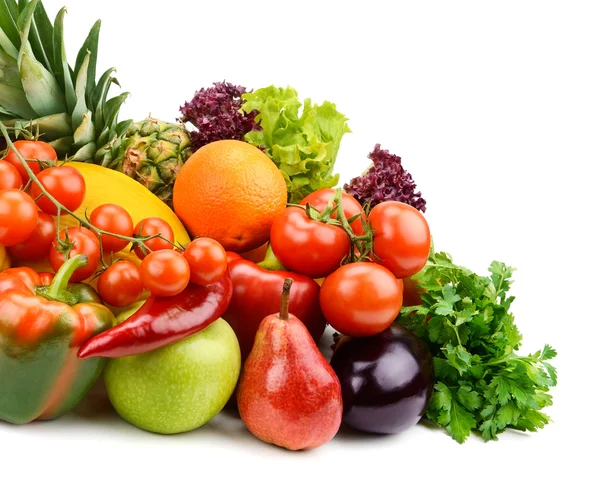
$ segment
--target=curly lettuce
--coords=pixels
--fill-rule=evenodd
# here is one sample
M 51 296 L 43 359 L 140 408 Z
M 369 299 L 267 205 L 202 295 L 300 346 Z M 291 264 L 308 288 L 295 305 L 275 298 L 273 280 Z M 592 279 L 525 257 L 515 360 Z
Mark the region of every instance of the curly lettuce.
M 241 109 L 246 113 L 257 112 L 256 121 L 262 129 L 251 131 L 244 136 L 244 140 L 262 149 L 277 165 L 285 178 L 289 195 L 288 199 L 290 203 L 299 203 L 304 197 L 318 189 L 337 186 L 339 175 L 332 173 L 343 135 L 350 131 L 347 124 L 348 118 L 337 110 L 335 104 L 326 101 L 319 105 L 313 104 L 309 98 L 301 104 L 296 90 L 290 87 L 284 88 L 269 86 L 243 95 L 244 103 Z

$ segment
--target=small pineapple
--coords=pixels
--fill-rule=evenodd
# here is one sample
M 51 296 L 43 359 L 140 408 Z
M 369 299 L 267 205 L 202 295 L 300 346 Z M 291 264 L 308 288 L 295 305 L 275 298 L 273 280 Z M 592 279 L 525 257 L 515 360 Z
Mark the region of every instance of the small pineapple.
M 96 154 L 96 162 L 101 165 L 124 173 L 138 181 L 171 207 L 174 181 L 181 168 L 193 152 L 190 136 L 184 126 L 160 121 L 150 117 L 143 121 L 130 125 L 123 135 L 114 139 Z

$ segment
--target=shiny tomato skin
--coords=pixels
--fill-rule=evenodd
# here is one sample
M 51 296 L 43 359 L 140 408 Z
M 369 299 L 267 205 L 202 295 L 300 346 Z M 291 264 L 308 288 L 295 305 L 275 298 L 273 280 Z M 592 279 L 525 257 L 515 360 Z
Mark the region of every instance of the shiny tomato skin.
M 100 262 L 100 251 L 98 241 L 94 233 L 88 229 L 81 227 L 75 227 L 62 230 L 59 235 L 60 239 L 64 241 L 68 230 L 68 239 L 74 245 L 68 255 L 69 258 L 77 255 L 83 254 L 88 257 L 88 262 L 86 266 L 76 270 L 70 280 L 70 282 L 80 282 L 92 276 L 95 272 Z M 49 259 L 52 268 L 56 273 L 65 261 L 65 255 L 59 251 L 59 242 L 55 239 L 50 248 Z
M 134 228 L 134 234 L 138 237 L 149 236 L 159 234 L 170 242 L 174 241 L 174 233 L 170 225 L 163 219 L 156 217 L 150 217 L 140 221 Z M 171 250 L 174 245 L 160 238 L 155 238 L 146 241 L 145 243 L 151 252 L 163 250 Z M 141 247 L 137 247 L 134 251 L 140 260 L 143 260 L 149 253 L 144 251 Z
M 364 235 L 364 229 L 361 220 L 367 220 L 361 205 L 354 197 L 347 193 L 342 192 L 342 205 L 346 219 L 349 219 L 357 214 L 361 214 L 363 215 L 350 224 L 355 235 Z M 335 195 L 335 189 L 328 188 L 324 188 L 313 192 L 302 200 L 300 205 L 304 206 L 309 204 L 317 209 L 317 210 L 322 211 L 326 208 L 329 202 Z M 338 218 L 334 214 L 333 218 Z
M 36 176 L 41 170 L 40 163 L 35 160 L 43 161 L 56 162 L 57 158 L 56 152 L 50 144 L 36 140 L 18 140 L 13 142 L 14 146 L 26 160 L 32 160 L 26 162 Z M 24 186 L 30 180 L 27 172 L 14 152 L 10 147 L 4 160 L 12 164 L 16 167 L 20 174 Z
M 55 275 L 54 273 L 46 272 L 41 272 L 39 274 L 41 281 L 41 285 L 44 286 L 49 286 L 52 282 L 53 279 Z
M 288 270 L 313 278 L 319 278 L 327 276 L 339 268 L 342 260 L 350 254 L 350 239 L 342 228 L 309 219 L 303 209 L 296 207 L 289 207 L 276 217 L 271 228 L 270 241 L 274 253 L 279 262 Z
M 0 190 L 0 245 L 7 246 L 12 246 L 23 242 L 28 239 L 35 229 L 38 221 L 38 209 L 32 198 L 23 191 L 16 189 Z
M 71 211 L 76 211 L 81 205 L 85 199 L 86 189 L 85 179 L 81 173 L 71 166 L 63 166 L 46 169 L 37 175 L 38 180 L 42 183 L 47 192 L 66 208 Z M 31 194 L 42 211 L 51 215 L 58 215 L 58 208 L 43 194 L 40 188 L 36 183 L 32 183 L 31 188 Z
M 36 226 L 30 236 L 23 242 L 19 244 L 11 246 L 7 248 L 11 256 L 19 260 L 26 261 L 36 261 L 41 260 L 47 257 L 50 247 L 56 235 L 56 226 L 54 218 L 52 216 L 42 212 L 39 212 Z
M 14 165 L 4 160 L 0 160 L 0 190 L 11 189 L 20 189 L 23 185 L 23 181 L 21 177 L 20 173 Z
M 143 260 L 140 268 L 143 286 L 152 294 L 156 296 L 173 296 L 178 294 L 186 288 L 190 280 L 190 268 L 188 262 L 182 254 L 172 250 L 159 250 L 151 253 Z
M 394 201 L 386 201 L 375 206 L 371 211 L 368 218 L 370 224 L 374 232 L 374 238 L 373 251 L 375 256 L 374 261 L 387 268 L 399 279 L 412 276 L 421 270 L 427 261 L 430 250 L 431 239 L 429 226 L 424 216 L 418 210 L 407 204 Z
M 133 222 L 129 213 L 121 206 L 109 203 L 98 206 L 94 209 L 90 216 L 90 223 L 99 229 L 126 237 L 132 237 L 134 230 Z M 103 251 L 108 252 L 118 252 L 124 249 L 130 242 L 114 236 L 102 235 L 101 238 Z
M 190 267 L 190 281 L 196 284 L 206 286 L 214 283 L 223 277 L 227 270 L 228 262 L 227 254 L 222 245 L 213 239 L 209 238 L 197 238 L 188 244 L 183 254 L 187 261 Z
M 341 267 L 325 279 L 320 292 L 320 301 L 321 309 L 328 323 L 339 332 L 348 336 L 357 337 L 370 336 L 381 332 L 391 325 L 398 315 L 402 306 L 402 288 L 395 276 L 387 269 L 377 264 L 370 262 L 358 262 L 345 265 Z
M 132 262 L 123 260 L 114 263 L 102 273 L 98 280 L 97 287 L 99 293 L 103 301 L 114 307 L 126 307 L 137 301 L 143 292 L 142 276 L 139 268 Z

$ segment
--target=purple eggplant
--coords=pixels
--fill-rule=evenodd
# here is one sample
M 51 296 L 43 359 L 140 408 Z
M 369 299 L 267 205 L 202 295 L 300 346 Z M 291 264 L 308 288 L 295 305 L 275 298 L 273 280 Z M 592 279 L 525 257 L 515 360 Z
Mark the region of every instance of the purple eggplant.
M 343 338 L 338 344 L 331 360 L 331 364 L 341 382 L 343 402 L 343 422 L 349 427 L 364 432 L 384 434 L 392 434 L 400 432 L 416 424 L 424 414 L 432 394 L 434 381 L 433 364 L 431 355 L 426 344 L 406 328 L 394 325 L 381 333 L 367 338 Z

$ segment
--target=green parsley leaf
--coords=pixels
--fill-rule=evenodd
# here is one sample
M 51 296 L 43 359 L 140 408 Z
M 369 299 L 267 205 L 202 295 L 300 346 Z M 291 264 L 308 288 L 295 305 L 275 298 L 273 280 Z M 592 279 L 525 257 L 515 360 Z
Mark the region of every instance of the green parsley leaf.
M 525 431 L 536 431 L 550 422 L 549 417 L 540 410 L 553 404 L 549 389 L 557 383 L 557 371 L 548 361 L 556 356 L 556 351 L 548 345 L 532 355 L 519 356 L 517 352 L 523 340 L 509 308 L 515 298 L 509 294 L 514 269 L 496 261 L 489 266 L 490 276 L 480 276 L 465 268 L 454 264 L 448 253 L 437 253 L 432 250 L 427 265 L 414 279 L 419 283 L 422 305 L 404 308 L 397 321 L 426 341 L 433 356 L 434 369 L 437 380 L 426 417 L 443 427 L 458 442 L 464 442 L 474 429 L 486 440 L 496 440 L 498 435 L 509 428 Z

